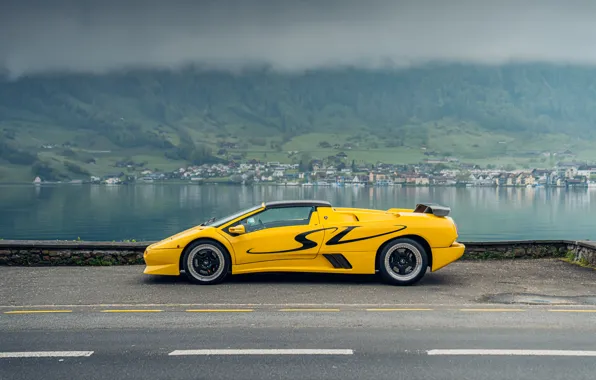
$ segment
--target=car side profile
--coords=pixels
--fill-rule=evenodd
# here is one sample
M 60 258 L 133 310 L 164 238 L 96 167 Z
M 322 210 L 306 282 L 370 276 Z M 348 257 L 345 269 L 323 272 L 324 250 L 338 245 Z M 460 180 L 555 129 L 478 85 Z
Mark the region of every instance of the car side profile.
M 215 284 L 224 281 L 229 275 L 264 272 L 282 272 L 372 274 L 379 273 L 386 282 L 396 285 L 409 285 L 418 282 L 429 269 L 434 272 L 459 259 L 464 254 L 465 246 L 457 242 L 458 232 L 448 207 L 430 203 L 416 205 L 415 209 L 403 209 L 393 208 L 385 210 L 339 207 L 333 207 L 329 202 L 312 200 L 266 202 L 220 219 L 205 223 L 169 237 L 147 247 L 144 253 L 145 274 L 178 276 L 183 272 L 193 282 L 199 284 Z

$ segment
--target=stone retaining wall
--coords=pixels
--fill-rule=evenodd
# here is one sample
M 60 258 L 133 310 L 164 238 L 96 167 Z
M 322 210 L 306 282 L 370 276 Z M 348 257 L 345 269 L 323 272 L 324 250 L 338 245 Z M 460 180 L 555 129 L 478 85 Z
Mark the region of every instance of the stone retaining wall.
M 578 243 L 568 245 L 568 249 L 569 249 L 567 258 L 573 262 L 577 262 L 582 265 L 587 265 L 591 266 L 596 267 L 596 243 L 592 242 L 576 242 Z
M 97 266 L 120 265 L 130 265 L 143 264 L 143 253 L 145 249 L 151 242 L 128 243 L 120 242 L 109 243 L 103 242 L 59 241 L 18 241 L 2 240 L 0 244 L 0 265 L 19 266 Z
M 143 253 L 145 249 L 151 242 L 139 242 L 135 243 L 119 242 L 46 241 L 22 241 L 0 240 L 0 265 L 9 266 L 91 266 L 114 265 L 131 265 L 144 264 Z M 550 258 L 555 257 L 562 258 L 585 265 L 596 266 L 596 243 L 558 240 L 548 241 L 510 241 L 488 242 L 464 242 L 467 248 L 462 260 L 519 259 L 517 258 Z
M 463 260 L 494 259 L 534 258 L 560 257 L 564 257 L 568 251 L 569 244 L 576 244 L 573 242 L 560 241 L 509 241 L 487 242 L 474 242 L 464 243 L 466 247 Z
M 477 260 L 531 258 L 550 258 L 554 257 L 565 258 L 567 261 L 574 262 L 589 266 L 596 266 L 596 243 L 587 241 L 545 240 L 539 240 L 537 241 L 510 241 L 488 242 L 471 242 L 465 243 L 466 249 L 463 260 Z

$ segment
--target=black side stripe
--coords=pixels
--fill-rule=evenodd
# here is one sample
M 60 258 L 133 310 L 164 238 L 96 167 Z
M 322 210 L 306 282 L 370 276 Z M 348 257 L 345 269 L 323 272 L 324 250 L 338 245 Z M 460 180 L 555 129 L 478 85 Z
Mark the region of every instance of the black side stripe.
M 324 257 L 332 264 L 334 268 L 341 269 L 352 269 L 352 267 L 351 263 L 347 260 L 343 254 L 333 253 L 335 254 L 323 254 Z
M 337 230 L 337 227 L 328 227 L 304 232 L 295 236 L 294 240 L 302 245 L 301 247 L 284 250 L 263 252 L 259 252 L 251 251 L 255 248 L 251 248 L 245 252 L 249 254 L 270 254 L 294 252 L 315 248 L 318 244 L 306 237 L 309 235 L 316 232 L 328 230 Z M 345 240 L 341 240 L 353 230 L 360 226 L 348 226 L 342 231 L 330 239 L 324 244 L 329 245 L 337 245 L 366 240 L 390 234 L 401 231 L 407 228 L 406 226 L 397 226 L 401 228 L 383 233 L 365 237 Z
M 340 240 L 348 234 L 354 229 L 360 226 L 348 226 L 342 231 L 327 241 L 325 245 L 336 245 L 349 243 L 359 241 L 371 239 L 373 238 L 391 234 L 397 232 L 401 231 L 407 228 L 406 226 L 398 226 L 401 228 L 387 232 L 375 235 L 364 237 L 352 239 L 344 240 Z
M 315 247 L 319 244 L 307 238 L 307 236 L 313 233 L 326 230 L 333 229 L 338 229 L 335 227 L 331 227 L 329 228 L 324 228 L 313 230 L 308 231 L 297 235 L 294 239 L 297 242 L 301 244 L 301 247 L 286 250 L 263 252 L 256 252 L 252 251 L 253 248 L 247 250 L 247 254 L 273 254 L 280 253 L 295 252 L 305 250 L 307 250 Z

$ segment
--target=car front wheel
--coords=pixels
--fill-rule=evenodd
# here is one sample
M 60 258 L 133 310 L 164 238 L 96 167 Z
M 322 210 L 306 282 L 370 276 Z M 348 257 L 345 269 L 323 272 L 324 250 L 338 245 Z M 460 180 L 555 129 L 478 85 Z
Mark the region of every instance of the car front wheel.
M 226 278 L 230 270 L 231 264 L 230 256 L 225 247 L 218 243 L 210 241 L 197 241 L 192 243 L 185 249 L 185 253 L 183 259 L 183 268 L 190 281 L 197 284 L 207 285 L 220 283 Z
M 379 266 L 380 272 L 384 280 L 395 285 L 410 285 L 416 283 L 425 275 L 428 265 L 428 254 L 422 245 L 412 239 L 402 238 L 393 241 L 383 248 L 379 256 Z

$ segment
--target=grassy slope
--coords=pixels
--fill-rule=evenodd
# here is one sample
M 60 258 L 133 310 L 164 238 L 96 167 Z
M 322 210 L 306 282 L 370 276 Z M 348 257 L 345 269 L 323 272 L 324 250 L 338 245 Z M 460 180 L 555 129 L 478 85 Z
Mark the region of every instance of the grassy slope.
M 417 163 L 426 157 L 418 144 L 407 144 L 401 147 L 385 147 L 382 139 L 363 130 L 332 133 L 309 133 L 294 137 L 283 144 L 280 151 L 272 149 L 268 143 L 282 140 L 266 128 L 254 135 L 239 127 L 227 126 L 224 132 L 229 136 L 226 140 L 248 145 L 238 149 L 228 149 L 229 154 L 245 154 L 246 159 L 257 159 L 263 161 L 298 162 L 304 152 L 314 159 L 321 159 L 344 151 L 349 156 L 344 161 L 349 165 L 353 159 L 358 163 Z M 569 148 L 578 153 L 578 159 L 596 160 L 596 152 L 590 142 L 576 141 L 565 135 L 546 135 L 532 142 L 518 141 L 510 135 L 486 132 L 472 125 L 452 126 L 432 128 L 427 149 L 448 152 L 464 161 L 480 164 L 506 165 L 511 164 L 521 167 L 544 167 L 557 162 L 541 157 L 521 157 L 518 152 L 529 150 L 549 150 L 558 151 Z M 77 141 L 80 136 L 88 137 L 88 131 L 73 131 L 58 127 L 33 126 L 19 131 L 16 141 L 30 149 L 37 149 L 40 158 L 50 163 L 54 167 L 62 171 L 64 159 L 77 164 L 94 175 L 115 174 L 127 170 L 114 167 L 116 162 L 126 157 L 138 162 L 147 162 L 146 168 L 153 170 L 170 171 L 185 165 L 185 161 L 173 160 L 164 157 L 164 150 L 140 148 L 123 148 L 116 146 L 103 137 L 97 136 L 92 147 L 84 145 L 73 149 L 77 154 L 75 158 L 65 157 L 61 154 L 63 148 L 43 149 L 35 148 L 44 143 L 62 143 L 68 141 Z M 29 167 L 0 163 L 0 182 L 30 182 L 34 177 Z M 193 129 L 189 132 L 196 141 L 212 147 L 215 153 L 218 149 L 217 142 L 222 140 L 220 130 L 206 133 Z M 349 138 L 357 134 L 363 135 L 359 145 L 349 149 L 319 148 L 319 142 L 326 141 L 335 144 L 355 143 Z M 268 144 L 264 146 L 251 144 L 247 142 L 251 135 L 266 138 Z M 86 164 L 83 159 L 93 157 L 96 164 Z M 70 173 L 70 177 L 83 179 L 87 176 Z M 298 151 L 298 155 L 289 155 L 287 151 Z M 376 143 L 378 148 L 371 147 Z M 500 144 L 503 140 L 507 144 Z

